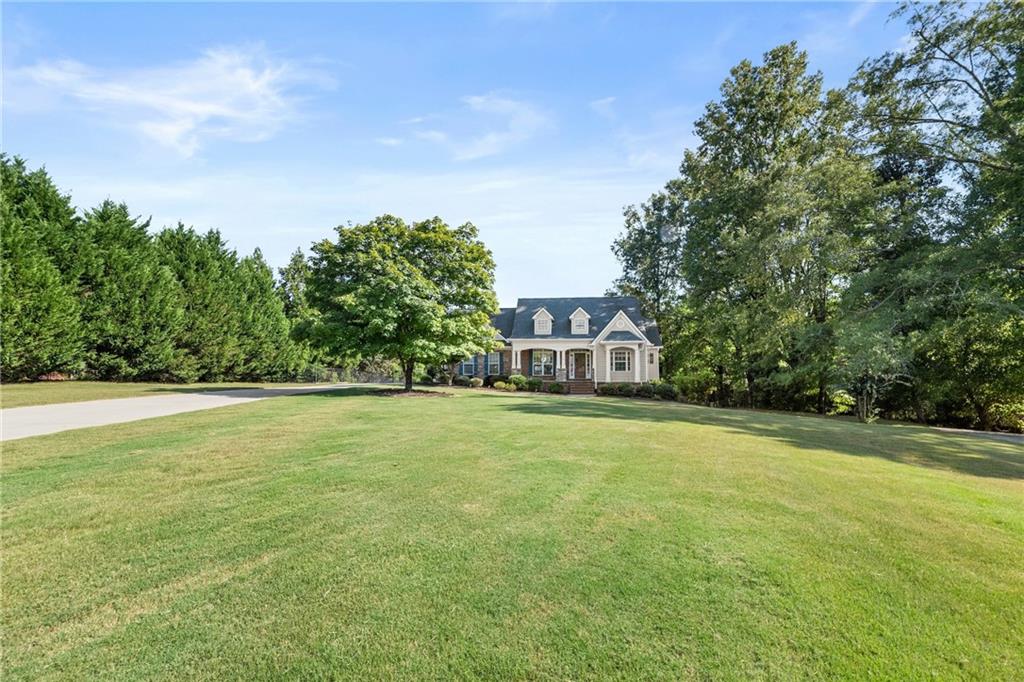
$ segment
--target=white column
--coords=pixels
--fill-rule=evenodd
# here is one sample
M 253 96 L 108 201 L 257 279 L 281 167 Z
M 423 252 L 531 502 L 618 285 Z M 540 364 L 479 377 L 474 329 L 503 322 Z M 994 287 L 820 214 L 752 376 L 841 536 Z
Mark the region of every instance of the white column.
M 639 383 L 640 379 L 640 356 L 641 354 L 639 344 L 636 348 L 634 360 L 634 382 Z
M 511 364 L 511 369 L 510 373 L 518 373 L 520 361 L 520 351 L 513 342 L 511 353 L 512 353 Z
M 606 359 L 605 372 L 606 370 L 605 379 L 606 381 L 610 381 L 612 368 L 611 363 L 611 350 L 610 346 L 606 346 Z

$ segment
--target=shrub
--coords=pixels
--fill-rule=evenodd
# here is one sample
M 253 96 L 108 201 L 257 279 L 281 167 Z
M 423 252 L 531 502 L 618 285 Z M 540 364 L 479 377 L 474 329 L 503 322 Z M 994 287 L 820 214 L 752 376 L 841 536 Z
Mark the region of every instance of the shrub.
M 856 404 L 856 399 L 846 391 L 842 390 L 837 390 L 831 396 L 832 407 L 827 413 L 833 415 L 850 414 L 854 413 Z
M 672 383 L 661 382 L 655 386 L 655 393 L 664 400 L 670 400 L 674 401 L 678 399 L 678 390 Z
M 512 385 L 516 386 L 517 389 L 524 389 L 527 384 L 528 379 L 524 375 L 518 374 L 513 374 L 508 377 L 507 382 Z
M 655 386 L 649 383 L 644 383 L 635 387 L 635 394 L 637 397 L 648 398 L 652 398 L 656 397 L 656 391 Z
M 625 397 L 633 397 L 637 394 L 634 385 L 627 383 L 621 383 L 617 385 L 617 389 L 616 394 Z
M 561 394 L 565 392 L 565 386 L 558 382 L 554 382 L 548 385 L 548 392 L 555 394 Z
M 598 385 L 597 390 L 598 394 L 604 396 L 611 396 L 616 395 L 616 384 L 605 383 Z
M 518 389 L 514 383 L 506 383 L 503 388 L 502 390 L 509 392 L 514 392 Z
M 482 387 L 484 383 L 483 379 L 478 377 L 474 377 L 469 380 L 469 385 L 473 388 L 477 388 Z
M 505 381 L 501 381 L 500 380 L 493 382 L 493 384 L 492 385 L 494 389 L 500 390 L 504 390 L 506 386 L 507 385 Z
M 508 375 L 489 375 L 484 378 L 484 387 L 490 387 L 494 386 L 498 382 L 506 383 L 508 380 Z
M 454 378 L 453 383 L 454 385 L 467 387 L 470 386 L 470 377 L 460 375 Z
M 543 384 L 542 380 L 535 378 L 531 378 L 526 381 L 526 389 L 532 392 L 538 392 L 542 389 Z

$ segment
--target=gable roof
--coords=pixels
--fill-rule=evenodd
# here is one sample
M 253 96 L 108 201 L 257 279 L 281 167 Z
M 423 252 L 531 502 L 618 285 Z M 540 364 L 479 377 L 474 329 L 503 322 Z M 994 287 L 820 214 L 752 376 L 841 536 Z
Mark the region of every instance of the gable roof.
M 508 338 L 526 339 L 530 338 L 565 339 L 593 339 L 604 329 L 620 310 L 634 323 L 653 345 L 660 346 L 662 342 L 656 322 L 643 316 L 640 310 L 640 304 L 635 297 L 623 296 L 611 297 L 530 298 L 518 299 L 510 334 L 503 334 Z M 534 334 L 533 317 L 543 307 L 554 317 L 551 334 L 539 335 Z M 578 308 L 582 308 L 590 317 L 588 334 L 572 334 L 570 317 Z
M 604 337 L 604 341 L 622 341 L 635 342 L 643 340 L 631 331 L 612 331 Z
M 515 318 L 516 308 L 500 308 L 498 313 L 491 316 L 491 324 L 505 339 L 509 338 L 512 332 L 513 324 Z

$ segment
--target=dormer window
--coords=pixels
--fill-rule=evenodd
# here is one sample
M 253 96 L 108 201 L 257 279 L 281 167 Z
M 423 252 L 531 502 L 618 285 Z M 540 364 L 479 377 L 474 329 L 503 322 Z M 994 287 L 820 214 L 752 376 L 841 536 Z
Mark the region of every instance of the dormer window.
M 588 313 L 579 306 L 570 317 L 572 334 L 577 335 L 589 333 L 589 321 L 590 317 Z
M 552 316 L 546 309 L 542 308 L 533 316 L 534 324 L 534 335 L 550 335 L 552 332 L 552 322 L 554 318 Z

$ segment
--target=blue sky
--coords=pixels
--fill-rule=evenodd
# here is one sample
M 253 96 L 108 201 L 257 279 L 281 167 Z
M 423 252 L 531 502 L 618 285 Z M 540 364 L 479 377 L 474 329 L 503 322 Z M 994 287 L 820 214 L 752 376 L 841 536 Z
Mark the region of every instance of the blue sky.
M 683 149 L 694 144 L 691 127 L 734 63 L 796 39 L 831 86 L 842 86 L 863 59 L 901 46 L 902 24 L 886 20 L 894 5 L 865 3 L 493 4 L 3 4 L 3 150 L 46 168 L 83 209 L 108 198 L 127 202 L 133 212 L 153 218 L 154 228 L 181 221 L 201 229 L 217 228 L 240 254 L 259 247 L 275 268 L 295 249 L 332 234 L 333 226 L 390 212 L 411 220 L 440 215 L 451 224 L 472 221 L 496 256 L 498 297 L 505 306 L 521 296 L 600 295 L 619 272 L 609 246 L 622 227 L 621 207 L 643 200 L 676 174 Z

